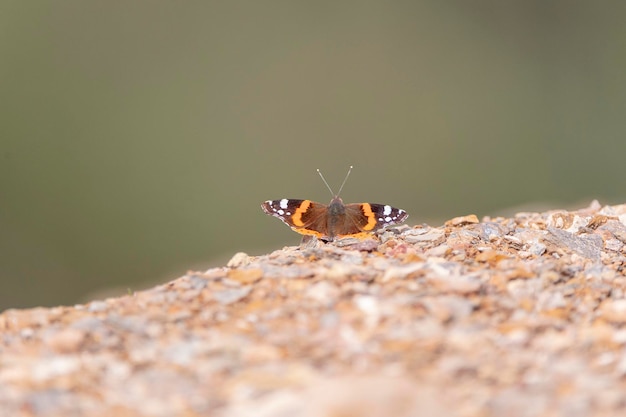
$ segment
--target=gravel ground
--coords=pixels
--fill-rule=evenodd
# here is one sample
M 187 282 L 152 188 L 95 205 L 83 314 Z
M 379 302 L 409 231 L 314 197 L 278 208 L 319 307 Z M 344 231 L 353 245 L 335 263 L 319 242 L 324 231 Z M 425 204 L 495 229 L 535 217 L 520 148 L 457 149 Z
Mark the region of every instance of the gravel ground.
M 130 295 L 69 307 L 8 310 L 0 314 L 0 416 L 257 416 L 261 417 L 480 416 L 626 416 L 626 317 L 625 280 L 626 205 L 602 207 L 595 201 L 587 208 L 572 212 L 520 213 L 511 218 L 478 218 L 472 215 L 452 219 L 440 227 L 404 226 L 364 239 L 343 239 L 328 245 L 313 241 L 301 247 L 288 247 L 263 256 L 235 255 L 226 267 L 190 273 L 166 284 Z

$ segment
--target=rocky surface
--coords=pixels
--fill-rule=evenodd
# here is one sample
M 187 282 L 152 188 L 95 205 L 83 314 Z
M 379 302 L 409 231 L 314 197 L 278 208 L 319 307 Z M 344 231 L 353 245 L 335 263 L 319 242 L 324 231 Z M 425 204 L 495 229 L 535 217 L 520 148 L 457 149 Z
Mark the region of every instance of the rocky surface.
M 520 213 L 512 218 L 477 218 L 473 215 L 454 218 L 441 227 L 403 226 L 368 239 L 346 239 L 330 244 L 313 243 L 301 248 L 290 247 L 262 256 L 235 255 L 226 267 L 188 274 L 167 284 L 127 296 L 70 307 L 9 310 L 0 315 L 0 416 L 258 416 L 262 417 L 373 416 L 626 416 L 626 279 L 624 275 L 626 232 L 626 205 L 601 207 L 597 202 L 577 212 Z

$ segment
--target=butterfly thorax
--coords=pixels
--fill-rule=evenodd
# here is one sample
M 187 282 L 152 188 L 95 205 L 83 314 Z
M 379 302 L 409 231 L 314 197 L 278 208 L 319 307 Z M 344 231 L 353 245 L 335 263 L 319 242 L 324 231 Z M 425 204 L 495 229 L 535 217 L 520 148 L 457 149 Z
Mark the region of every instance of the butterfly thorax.
M 340 216 L 345 214 L 345 206 L 341 198 L 337 196 L 333 198 L 329 204 L 328 208 L 328 212 L 331 217 L 336 216 Z
M 337 232 L 337 226 L 345 223 L 346 208 L 341 198 L 336 195 L 331 201 L 328 206 L 327 227 L 327 233 L 330 240 L 333 240 Z

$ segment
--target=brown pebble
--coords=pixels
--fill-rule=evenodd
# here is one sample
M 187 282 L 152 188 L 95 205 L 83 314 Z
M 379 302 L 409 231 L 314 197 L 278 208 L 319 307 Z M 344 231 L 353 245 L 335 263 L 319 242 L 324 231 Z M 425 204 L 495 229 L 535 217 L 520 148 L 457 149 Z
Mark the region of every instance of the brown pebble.
M 86 338 L 86 334 L 83 330 L 71 328 L 66 328 L 54 334 L 46 340 L 47 345 L 56 352 L 63 353 L 69 353 L 78 351 Z
M 228 271 L 227 275 L 230 280 L 236 281 L 244 285 L 251 284 L 260 280 L 263 276 L 263 270 L 259 268 L 255 268 L 251 269 L 235 269 Z
M 464 216 L 456 217 L 445 222 L 445 226 L 450 227 L 457 227 L 469 224 L 475 224 L 479 223 L 479 220 L 475 214 L 471 214 Z

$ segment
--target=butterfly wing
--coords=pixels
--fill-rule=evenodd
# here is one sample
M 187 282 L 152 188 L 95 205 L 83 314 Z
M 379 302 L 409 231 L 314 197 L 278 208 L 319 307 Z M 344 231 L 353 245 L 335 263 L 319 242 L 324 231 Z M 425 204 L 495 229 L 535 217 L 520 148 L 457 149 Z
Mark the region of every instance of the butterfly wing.
M 310 200 L 288 199 L 283 199 L 279 200 L 269 200 L 262 203 L 261 207 L 265 213 L 278 218 L 298 233 L 305 235 L 312 235 L 321 238 L 327 236 L 327 222 L 326 220 L 327 206 L 323 204 L 314 202 Z
M 342 235 L 347 234 L 354 234 L 360 232 L 371 232 L 389 225 L 403 223 L 408 217 L 406 211 L 387 205 L 371 203 L 357 203 L 355 204 L 347 204 L 344 225 L 341 229 L 338 229 L 338 234 Z

